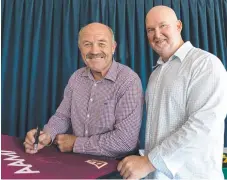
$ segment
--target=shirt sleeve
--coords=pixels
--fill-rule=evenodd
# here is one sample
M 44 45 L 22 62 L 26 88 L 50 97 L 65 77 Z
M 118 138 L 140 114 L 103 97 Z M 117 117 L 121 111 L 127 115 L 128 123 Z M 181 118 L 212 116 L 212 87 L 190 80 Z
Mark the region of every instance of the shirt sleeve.
M 223 125 L 227 110 L 227 87 L 226 83 L 227 75 L 226 71 L 219 59 L 212 55 L 205 59 L 201 60 L 199 64 L 193 70 L 190 83 L 187 92 L 188 97 L 187 98 L 186 110 L 188 119 L 185 124 L 162 142 L 162 143 L 150 151 L 148 155 L 149 159 L 156 169 L 160 171 L 170 178 L 174 178 L 175 175 L 186 161 L 190 161 L 190 158 L 203 153 L 206 152 L 207 144 L 215 138 L 220 140 L 223 129 Z
M 140 128 L 142 119 L 143 97 L 143 92 L 141 82 L 138 76 L 137 78 L 132 81 L 125 87 L 121 96 L 117 102 L 115 112 L 116 122 L 113 130 L 106 133 L 97 135 L 93 135 L 89 137 L 77 137 L 76 142 L 75 140 L 73 151 L 77 153 L 81 153 L 114 157 L 124 154 L 135 149 L 137 145 Z
M 73 88 L 72 88 L 75 77 L 75 74 L 73 74 L 70 78 L 66 87 L 64 91 L 64 95 L 63 99 L 61 103 L 57 109 L 55 114 L 50 118 L 48 122 L 44 127 L 44 131 L 49 133 L 53 142 L 57 134 L 61 134 L 66 132 L 70 126 L 71 124 L 70 117 L 71 119 L 71 111 L 72 91 Z

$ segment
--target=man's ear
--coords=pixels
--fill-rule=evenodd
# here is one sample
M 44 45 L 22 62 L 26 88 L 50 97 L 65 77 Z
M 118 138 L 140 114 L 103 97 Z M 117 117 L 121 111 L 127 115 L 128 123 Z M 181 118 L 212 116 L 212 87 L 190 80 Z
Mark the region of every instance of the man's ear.
M 81 52 L 81 48 L 79 43 L 78 42 L 78 47 Z
M 85 57 L 82 53 L 81 48 L 79 43 L 78 46 L 78 47 L 80 51 L 80 54 L 82 58 L 86 65 L 85 58 Z
M 177 29 L 180 33 L 182 30 L 183 26 L 181 21 L 179 20 L 177 20 Z
M 112 47 L 112 54 L 116 53 L 115 52 L 116 46 L 117 48 L 117 44 L 114 40 Z

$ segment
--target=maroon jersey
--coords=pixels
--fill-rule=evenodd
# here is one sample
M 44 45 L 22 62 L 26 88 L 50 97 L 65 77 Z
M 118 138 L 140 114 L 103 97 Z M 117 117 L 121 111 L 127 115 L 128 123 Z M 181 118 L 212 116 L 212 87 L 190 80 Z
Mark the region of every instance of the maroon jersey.
M 5 135 L 1 135 L 2 144 L 1 155 L 1 162 L 2 166 L 1 169 L 2 173 L 1 177 L 4 179 L 8 178 L 11 179 L 43 179 L 41 178 L 50 179 L 95 179 L 109 174 L 117 171 L 117 167 L 118 161 L 113 159 L 96 156 L 86 155 L 71 153 L 63 153 L 53 146 L 51 147 L 46 147 L 41 150 L 36 154 L 26 154 L 22 142 L 22 141 L 17 138 Z

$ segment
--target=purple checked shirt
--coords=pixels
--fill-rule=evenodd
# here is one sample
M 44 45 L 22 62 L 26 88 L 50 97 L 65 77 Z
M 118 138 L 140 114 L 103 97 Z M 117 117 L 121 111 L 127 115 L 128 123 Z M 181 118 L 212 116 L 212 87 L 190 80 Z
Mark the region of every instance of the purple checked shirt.
M 78 70 L 71 76 L 64 92 L 64 97 L 56 112 L 50 119 L 48 123 L 44 127 L 44 131 L 49 132 L 53 141 L 56 135 L 66 133 L 70 126 L 72 126 L 73 134 L 77 137 L 73 148 L 73 152 L 78 153 L 82 153 L 96 155 L 101 155 L 113 157 L 117 157 L 135 149 L 137 145 L 142 118 L 143 96 L 141 81 L 137 74 L 128 67 L 113 60 L 113 62 L 109 70 L 104 79 L 97 81 L 93 78 L 89 68 L 85 67 Z

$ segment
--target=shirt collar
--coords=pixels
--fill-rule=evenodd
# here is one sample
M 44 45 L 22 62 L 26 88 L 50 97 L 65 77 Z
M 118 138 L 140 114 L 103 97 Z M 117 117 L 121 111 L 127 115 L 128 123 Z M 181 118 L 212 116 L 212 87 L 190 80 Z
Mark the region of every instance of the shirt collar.
M 111 66 L 105 77 L 105 79 L 108 79 L 114 82 L 116 81 L 118 71 L 117 73 L 117 70 L 118 66 L 117 62 L 113 59 L 112 65 Z
M 188 41 L 186 42 L 172 55 L 169 60 L 170 61 L 174 59 L 176 58 L 174 57 L 178 57 L 180 59 L 181 63 L 185 58 L 188 53 L 193 47 L 191 43 L 189 42 L 191 41 Z M 160 56 L 157 62 L 157 66 L 158 65 L 164 64 L 164 62 Z
M 184 43 L 174 54 L 174 56 L 176 56 L 180 59 L 181 63 L 185 58 L 188 53 L 193 47 L 191 43 L 189 42 L 191 41 L 188 41 Z
M 115 82 L 117 77 L 117 70 L 118 66 L 117 62 L 113 59 L 112 63 L 109 70 L 108 71 L 105 77 L 103 78 L 108 79 L 112 81 Z M 84 73 L 83 71 L 82 76 L 87 77 L 91 78 L 89 79 L 94 79 L 89 67 L 86 67 Z

